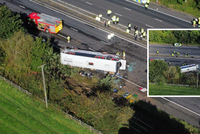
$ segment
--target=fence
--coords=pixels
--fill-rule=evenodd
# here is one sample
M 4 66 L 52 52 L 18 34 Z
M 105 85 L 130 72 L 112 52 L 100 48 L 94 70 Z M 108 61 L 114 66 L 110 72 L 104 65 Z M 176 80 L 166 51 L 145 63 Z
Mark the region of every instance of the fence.
M 60 111 L 61 111 L 66 115 L 72 119 L 77 122 L 82 126 L 89 128 L 90 131 L 93 132 L 97 133 L 98 134 L 104 134 L 99 131 L 95 129 L 89 125 L 88 125 L 80 120 L 65 112 L 60 109 Z M 17 85 L 11 81 L 0 75 L 0 79 L 2 79 L 18 89 L 23 92 L 29 95 L 31 95 L 33 94 L 28 91 Z M 51 107 L 52 105 L 55 109 L 59 109 L 57 107 L 51 104 Z M 38 97 L 36 98 L 38 98 L 44 102 L 46 102 L 44 100 Z

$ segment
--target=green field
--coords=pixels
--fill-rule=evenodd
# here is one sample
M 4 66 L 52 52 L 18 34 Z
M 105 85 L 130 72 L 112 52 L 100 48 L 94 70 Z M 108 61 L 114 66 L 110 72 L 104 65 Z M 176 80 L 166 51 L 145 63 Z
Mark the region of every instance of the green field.
M 200 95 L 200 89 L 199 87 L 197 91 L 197 88 L 189 87 L 178 86 L 166 85 L 165 85 L 149 84 L 149 95 Z
M 57 134 L 55 133 L 64 134 L 91 134 L 91 132 L 86 128 L 80 125 L 79 124 L 63 114 L 61 111 L 56 110 L 51 106 L 50 105 L 48 109 L 45 108 L 45 103 L 42 102 L 33 97 L 27 95 L 18 90 L 4 81 L 0 79 L 0 133 L 3 134 L 11 134 L 15 133 L 24 134 L 32 134 L 30 133 L 37 134 Z

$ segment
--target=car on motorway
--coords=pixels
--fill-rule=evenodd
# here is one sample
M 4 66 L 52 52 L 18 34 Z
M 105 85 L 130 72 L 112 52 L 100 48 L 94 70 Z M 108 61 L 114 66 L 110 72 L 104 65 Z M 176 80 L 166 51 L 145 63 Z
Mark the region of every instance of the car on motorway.
M 173 45 L 177 47 L 179 47 L 183 45 L 180 43 L 174 43 Z

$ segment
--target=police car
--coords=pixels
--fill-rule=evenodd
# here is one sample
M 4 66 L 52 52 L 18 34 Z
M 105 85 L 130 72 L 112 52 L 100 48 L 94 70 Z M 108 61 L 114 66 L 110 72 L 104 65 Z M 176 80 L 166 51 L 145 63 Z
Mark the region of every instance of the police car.
M 183 45 L 180 43 L 174 43 L 174 46 L 179 47 Z

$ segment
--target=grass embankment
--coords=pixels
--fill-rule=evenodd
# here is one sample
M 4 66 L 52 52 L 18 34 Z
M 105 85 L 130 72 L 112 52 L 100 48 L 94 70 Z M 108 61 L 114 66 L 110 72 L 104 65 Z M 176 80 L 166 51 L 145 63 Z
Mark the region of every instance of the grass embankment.
M 197 3 L 194 1 L 196 0 L 187 0 L 187 2 L 184 1 L 186 0 L 182 0 L 182 4 L 177 2 L 177 0 L 170 1 L 168 0 L 158 0 L 158 4 L 163 5 L 169 8 L 175 9 L 175 10 L 187 13 L 193 15 L 197 17 L 199 17 L 200 11 L 197 7 L 199 7 L 200 6 L 200 2 L 197 6 Z M 152 0 L 150 1 L 156 3 L 157 0 Z
M 91 132 L 86 128 L 81 126 L 76 122 L 67 117 L 61 112 L 56 110 L 52 107 L 50 105 L 48 109 L 45 108 L 45 104 L 42 102 L 31 96 L 27 96 L 27 95 L 22 93 L 7 83 L 0 79 L 0 116 L 0 133 L 4 134 L 9 133 L 24 133 L 22 134 L 29 133 L 54 133 L 75 134 L 90 134 Z
M 149 95 L 200 95 L 200 88 L 196 89 L 198 88 L 188 87 L 179 86 L 165 85 L 149 84 Z

